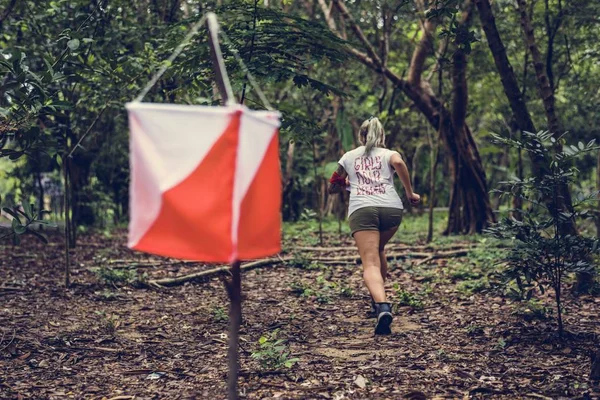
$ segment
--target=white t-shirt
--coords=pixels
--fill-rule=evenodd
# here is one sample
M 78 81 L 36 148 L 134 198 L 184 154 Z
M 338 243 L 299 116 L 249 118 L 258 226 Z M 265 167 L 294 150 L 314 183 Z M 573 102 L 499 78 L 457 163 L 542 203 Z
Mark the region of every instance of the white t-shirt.
M 383 148 L 373 148 L 367 157 L 365 154 L 365 146 L 361 146 L 344 154 L 338 162 L 344 169 L 347 173 L 350 184 L 350 200 L 348 216 L 358 209 L 369 206 L 398 208 L 403 210 L 403 205 L 401 200 L 394 187 L 393 178 L 395 171 L 390 162 L 391 155 L 399 153 Z

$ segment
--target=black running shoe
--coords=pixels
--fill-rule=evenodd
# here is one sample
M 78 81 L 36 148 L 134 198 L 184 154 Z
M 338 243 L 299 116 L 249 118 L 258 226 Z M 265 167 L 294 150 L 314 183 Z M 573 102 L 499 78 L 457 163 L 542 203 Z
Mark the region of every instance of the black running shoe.
M 391 303 L 376 303 L 377 315 L 377 322 L 375 330 L 375 335 L 387 335 L 391 334 L 391 330 L 390 326 L 392 322 L 393 318 L 391 311 Z

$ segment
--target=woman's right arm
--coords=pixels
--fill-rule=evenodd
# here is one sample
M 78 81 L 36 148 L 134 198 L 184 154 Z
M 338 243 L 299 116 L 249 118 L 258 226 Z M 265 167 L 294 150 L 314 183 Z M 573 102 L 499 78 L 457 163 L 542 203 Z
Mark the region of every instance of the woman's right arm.
M 409 172 L 407 166 L 398 153 L 394 153 L 390 159 L 390 163 L 393 167 L 397 173 L 399 178 L 404 186 L 407 197 L 410 202 L 414 205 L 418 204 L 420 200 L 420 195 L 414 193 L 411 185 Z
M 343 187 L 340 183 L 345 181 L 348 175 L 347 174 L 345 170 L 342 166 L 338 164 L 338 168 L 337 169 L 334 173 L 331 180 L 328 186 L 328 192 L 329 194 L 333 194 L 342 192 L 342 191 L 345 186 L 345 183 Z M 338 179 L 334 179 L 333 176 L 337 175 L 340 179 L 339 183 L 335 182 Z

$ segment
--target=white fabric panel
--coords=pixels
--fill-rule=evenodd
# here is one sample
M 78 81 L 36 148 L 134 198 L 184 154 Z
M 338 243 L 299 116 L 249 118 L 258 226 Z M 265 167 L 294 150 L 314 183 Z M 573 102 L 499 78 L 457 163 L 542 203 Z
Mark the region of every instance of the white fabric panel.
M 161 194 L 180 183 L 194 171 L 229 124 L 231 114 L 240 109 L 240 106 L 228 107 L 212 107 L 141 103 L 128 103 L 126 106 L 130 119 L 131 149 L 131 167 L 132 175 L 130 199 L 131 205 L 131 214 L 129 232 L 129 247 L 135 246 L 147 231 L 158 216 L 161 206 Z
M 233 195 L 232 241 L 234 245 L 234 252 L 237 247 L 238 231 L 240 216 L 240 210 L 242 201 L 252 182 L 263 160 L 268 147 L 273 137 L 280 125 L 279 119 L 280 115 L 278 112 L 258 111 L 253 111 L 245 109 L 242 115 L 238 147 L 235 184 Z M 237 254 L 233 254 L 233 259 L 237 258 Z

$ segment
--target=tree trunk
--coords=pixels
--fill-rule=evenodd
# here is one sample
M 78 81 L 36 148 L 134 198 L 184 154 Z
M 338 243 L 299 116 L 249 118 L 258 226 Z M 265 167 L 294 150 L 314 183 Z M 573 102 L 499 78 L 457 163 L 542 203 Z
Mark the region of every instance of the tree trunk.
M 242 320 L 242 310 L 241 277 L 240 260 L 235 260 L 232 264 L 230 269 L 232 278 L 227 287 L 230 300 L 229 321 L 229 337 L 228 360 L 228 400 L 238 400 L 238 386 L 239 364 L 238 348 L 239 344 L 239 332 Z
M 555 101 L 554 94 L 547 76 L 544 63 L 535 39 L 534 29 L 528 14 L 526 6 L 526 0 L 517 0 L 522 26 L 525 38 L 525 42 L 532 57 L 534 68 L 536 75 L 539 90 L 543 103 L 547 118 L 549 131 L 555 134 L 560 133 L 560 127 L 555 108 Z
M 38 185 L 39 190 L 38 195 L 38 213 L 44 209 L 44 195 L 45 195 L 42 181 L 41 170 L 41 166 L 39 161 L 36 164 L 36 181 Z M 45 214 L 39 214 L 38 220 L 39 219 L 43 219 L 44 215 Z M 39 152 L 37 156 L 39 160 L 41 159 Z
M 598 151 L 597 162 L 597 171 L 596 177 L 597 181 L 598 201 L 596 217 L 595 221 L 596 221 L 597 236 L 600 237 L 600 151 Z
M 70 165 L 70 187 L 72 196 L 71 199 L 72 203 L 71 207 L 73 211 L 73 226 L 76 227 L 81 225 L 86 226 L 92 226 L 96 221 L 94 210 L 91 205 L 95 199 L 90 198 L 90 194 L 86 189 L 89 183 L 89 178 L 92 159 L 89 152 L 78 152 L 72 157 Z

